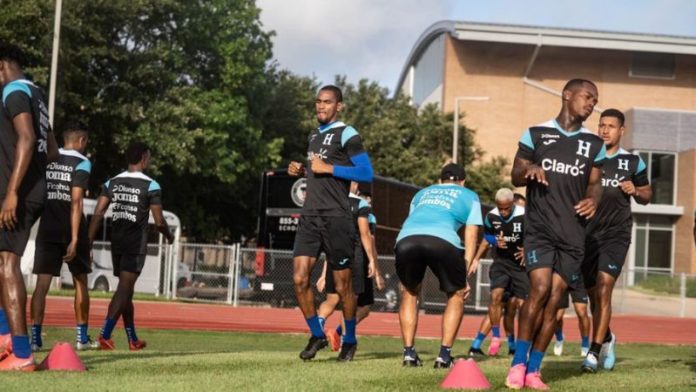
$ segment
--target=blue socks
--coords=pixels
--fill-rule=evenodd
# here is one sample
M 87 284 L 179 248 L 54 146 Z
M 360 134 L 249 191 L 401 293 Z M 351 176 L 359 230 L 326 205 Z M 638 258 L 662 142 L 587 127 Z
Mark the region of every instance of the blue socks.
M 4 309 L 0 309 L 0 335 L 5 335 L 10 333 L 10 329 L 9 326 Z
M 130 324 L 125 326 L 125 330 L 127 335 L 127 337 L 130 342 L 134 342 L 138 341 L 134 324 Z
M 540 371 L 542 361 L 544 356 L 544 352 L 536 351 L 537 350 L 532 350 L 532 351 L 529 358 L 529 362 L 527 368 L 527 373 L 532 373 Z
M 111 339 L 111 336 L 114 328 L 116 324 L 116 320 L 114 319 L 106 318 L 103 326 L 101 332 L 101 336 L 105 339 Z
M 511 366 L 515 366 L 519 364 L 527 364 L 527 355 L 530 349 L 531 345 L 531 341 L 521 340 L 516 340 L 516 349 L 515 354 L 513 358 Z
M 12 336 L 12 343 L 13 347 L 12 347 L 14 355 L 18 358 L 25 359 L 31 357 L 31 349 L 30 344 L 29 337 L 25 335 L 20 336 Z
M 88 331 L 88 324 L 77 324 L 76 329 L 76 341 L 80 343 L 87 343 L 89 339 L 87 331 Z
M 351 319 L 353 320 L 346 320 L 344 321 L 346 329 L 345 331 L 345 335 L 343 337 L 343 342 L 346 343 L 351 344 L 355 344 L 357 343 L 356 334 L 356 319 Z
M 498 325 L 494 326 L 492 326 L 492 333 L 493 337 L 498 338 L 500 338 L 500 326 Z
M 324 332 L 319 320 L 319 317 L 315 315 L 313 317 L 306 319 L 306 321 L 310 329 L 310 331 L 313 337 L 324 338 L 325 338 Z
M 589 348 L 590 346 L 589 336 L 581 336 L 581 347 L 584 348 Z
M 322 331 L 325 327 L 325 323 L 326 319 L 322 317 L 320 317 L 318 316 L 319 323 L 322 329 Z
M 407 346 L 405 346 L 403 350 L 403 354 L 404 356 L 408 356 L 412 358 L 415 358 L 417 354 L 416 353 L 414 346 L 405 347 Z
M 340 336 L 344 333 L 343 332 L 342 325 L 339 324 L 336 329 L 337 334 Z
M 564 339 L 564 337 L 563 330 L 561 329 L 555 331 L 555 337 L 557 341 L 563 341 Z
M 471 348 L 476 349 L 480 349 L 481 345 L 485 339 L 486 335 L 479 331 L 475 339 L 472 343 Z
M 446 362 L 449 362 L 451 359 L 451 347 L 441 345 L 439 354 L 438 356 Z
M 42 347 L 42 325 L 40 324 L 33 324 L 31 327 L 31 342 L 39 347 Z
M 512 335 L 507 335 L 508 345 L 509 349 L 512 350 L 516 350 L 515 338 L 514 335 L 510 334 Z

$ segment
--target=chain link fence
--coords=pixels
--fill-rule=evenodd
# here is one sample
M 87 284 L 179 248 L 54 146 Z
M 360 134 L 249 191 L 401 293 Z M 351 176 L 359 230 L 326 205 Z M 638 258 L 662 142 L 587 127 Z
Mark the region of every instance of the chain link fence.
M 145 266 L 136 286 L 136 292 L 152 294 L 172 299 L 225 303 L 237 306 L 260 306 L 289 308 L 297 306 L 293 283 L 293 263 L 291 251 L 242 248 L 240 244 L 226 245 L 180 243 L 176 246 L 164 244 L 149 244 Z M 616 284 L 613 297 L 613 313 L 653 316 L 696 317 L 696 275 L 644 269 L 624 269 Z M 93 271 L 88 277 L 89 289 L 114 292 L 118 281 L 112 272 L 110 244 L 106 242 L 96 242 L 93 251 Z M 375 292 L 374 311 L 398 312 L 400 293 L 393 256 L 379 256 L 379 266 L 385 280 L 385 290 Z M 469 278 L 471 293 L 466 305 L 469 311 L 486 311 L 490 295 L 489 271 L 492 261 L 483 259 L 476 274 Z M 439 283 L 433 274 L 427 269 L 421 292 L 421 309 L 429 313 L 442 313 L 446 304 L 446 296 L 439 289 Z M 312 272 L 311 278 L 317 304 L 325 298 L 324 293 L 317 292 L 314 285 L 322 271 L 323 258 L 319 258 Z M 30 271 L 34 255 L 24 255 L 32 258 L 28 261 L 22 260 L 22 271 L 29 290 L 34 286 L 35 277 Z M 72 277 L 64 263 L 60 278 L 56 279 L 54 287 L 72 287 Z

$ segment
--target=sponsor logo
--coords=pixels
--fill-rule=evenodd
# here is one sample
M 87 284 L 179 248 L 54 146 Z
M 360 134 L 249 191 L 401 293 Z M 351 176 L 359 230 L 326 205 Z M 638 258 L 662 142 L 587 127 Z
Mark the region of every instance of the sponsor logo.
M 541 137 L 541 139 L 560 139 L 560 135 L 556 134 L 542 134 Z
M 542 143 L 542 144 L 547 145 L 547 146 L 552 144 L 556 142 L 557 142 L 557 140 L 551 139 L 552 140 L 547 140 L 543 142 Z
M 311 159 L 316 158 L 324 160 L 328 158 L 328 149 L 320 148 L 318 152 L 311 152 L 311 150 L 308 154 L 308 160 L 313 160 Z
M 348 262 L 349 258 L 345 258 L 338 263 L 338 264 L 342 266 L 346 264 Z
M 618 266 L 613 264 L 609 264 L 608 267 L 609 269 L 613 270 L 617 270 L 618 268 Z
M 580 175 L 584 175 L 584 169 L 586 165 L 580 163 L 579 159 L 576 159 L 574 165 L 569 164 L 553 159 L 554 160 L 547 158 L 542 161 L 542 168 L 546 171 L 550 171 L 562 174 L 567 174 L 576 177 Z
M 626 178 L 623 176 L 619 177 L 619 175 L 615 174 L 613 179 L 609 178 L 602 178 L 602 186 L 605 187 L 610 187 L 617 188 L 621 185 L 619 184 Z
M 306 178 L 300 178 L 292 185 L 291 190 L 291 196 L 292 200 L 298 207 L 302 207 L 305 201 L 306 197 Z

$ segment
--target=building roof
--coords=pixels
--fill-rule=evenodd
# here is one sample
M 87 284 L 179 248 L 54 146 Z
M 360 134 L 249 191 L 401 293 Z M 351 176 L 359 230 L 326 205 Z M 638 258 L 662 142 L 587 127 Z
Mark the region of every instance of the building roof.
M 421 34 L 408 56 L 399 78 L 397 86 L 397 93 L 401 87 L 411 65 L 417 62 L 423 52 L 434 39 L 444 33 L 448 33 L 454 38 L 460 40 L 518 44 L 540 46 L 551 46 L 575 48 L 586 48 L 661 53 L 669 53 L 691 55 L 696 55 L 696 37 L 688 37 L 634 33 L 601 31 L 564 28 L 550 28 L 546 27 L 451 21 L 441 21 L 432 25 Z

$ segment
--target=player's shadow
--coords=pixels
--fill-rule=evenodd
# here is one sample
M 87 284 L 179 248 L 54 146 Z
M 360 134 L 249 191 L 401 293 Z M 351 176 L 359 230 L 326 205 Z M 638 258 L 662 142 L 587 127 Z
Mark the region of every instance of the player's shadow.
M 578 361 L 569 361 L 565 360 L 561 361 L 544 361 L 543 372 L 545 382 L 550 382 L 562 380 L 569 378 L 576 377 L 584 373 L 581 369 L 583 358 L 578 356 Z M 621 358 L 617 358 L 614 364 L 618 365 L 625 360 Z M 598 369 L 598 371 L 604 371 L 600 362 Z

